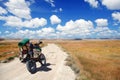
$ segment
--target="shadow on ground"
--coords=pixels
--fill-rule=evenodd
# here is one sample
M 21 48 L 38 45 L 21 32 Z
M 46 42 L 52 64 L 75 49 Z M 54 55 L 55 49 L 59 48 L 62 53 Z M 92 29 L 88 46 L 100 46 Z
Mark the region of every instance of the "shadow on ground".
M 38 67 L 36 71 L 36 72 L 40 71 L 44 71 L 47 72 L 51 70 L 53 70 L 47 66 L 50 66 L 52 64 L 48 63 L 46 65 Z

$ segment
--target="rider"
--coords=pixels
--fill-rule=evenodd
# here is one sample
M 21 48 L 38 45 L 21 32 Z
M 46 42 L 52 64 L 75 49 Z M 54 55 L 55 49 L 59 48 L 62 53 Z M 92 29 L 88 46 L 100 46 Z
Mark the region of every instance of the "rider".
M 35 57 L 33 56 L 34 54 L 33 49 L 35 48 L 40 50 L 41 53 L 41 47 L 38 45 L 42 44 L 42 41 L 38 41 L 40 42 L 33 45 L 32 42 L 31 44 L 29 40 L 26 44 L 28 51 L 28 55 L 29 53 L 30 57 Z
M 32 42 L 31 44 L 29 40 L 26 44 L 28 51 L 28 53 L 30 56 L 32 58 L 34 54 L 33 49 L 33 45 Z
M 40 42 L 34 44 L 34 48 L 38 49 L 39 51 L 40 49 L 40 53 L 42 51 L 41 48 L 42 47 L 38 45 L 42 44 L 42 41 L 38 41 Z

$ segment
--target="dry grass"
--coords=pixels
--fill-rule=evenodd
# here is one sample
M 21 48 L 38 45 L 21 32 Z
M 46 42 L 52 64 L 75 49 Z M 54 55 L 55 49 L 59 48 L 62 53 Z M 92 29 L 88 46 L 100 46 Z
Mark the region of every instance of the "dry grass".
M 3 60 L 9 59 L 8 60 L 10 59 L 10 57 L 14 57 L 18 55 L 18 49 L 17 42 L 0 42 L 0 61 Z
M 14 59 L 14 57 L 18 56 L 19 55 L 19 48 L 18 48 L 18 43 L 20 40 L 4 40 L 4 41 L 0 41 L 0 63 L 1 61 L 5 61 L 6 62 L 11 60 Z M 43 44 L 40 45 L 42 47 L 47 46 L 47 43 L 45 43 L 43 42 Z M 31 40 L 31 41 L 33 44 L 39 41 L 38 40 Z M 6 60 L 8 60 L 6 61 Z
M 80 71 L 79 77 L 80 76 L 81 76 L 80 80 L 120 80 L 120 41 L 118 40 L 111 40 L 105 41 L 106 40 L 102 41 L 68 41 L 56 42 L 60 45 L 68 52 L 70 53 L 75 60 L 76 62 L 79 66 L 81 70 Z M 77 80 L 79 80 L 78 78 Z
M 69 63 L 68 61 L 67 65 L 72 66 L 74 70 L 76 70 L 76 73 L 78 73 L 78 70 L 79 68 L 76 69 L 76 64 L 77 65 L 80 67 L 80 74 L 79 72 L 77 80 L 120 80 L 120 41 L 118 40 L 96 41 L 80 40 L 82 41 L 71 41 L 67 40 L 63 41 L 63 40 L 58 41 L 52 40 L 53 41 L 49 40 L 51 41 L 44 41 L 42 42 L 46 44 L 42 45 L 44 46 L 48 43 L 56 43 L 62 46 L 65 50 L 66 51 L 70 54 L 72 58 L 66 60 L 71 62 Z M 0 44 L 0 61 L 3 60 L 8 59 L 12 60 L 14 56 L 18 55 L 19 50 L 17 45 L 18 41 L 1 41 Z M 71 60 L 75 59 L 74 60 L 74 61 Z
M 71 67 L 71 69 L 76 73 L 74 74 L 79 74 L 80 70 L 80 69 L 78 65 L 77 66 L 74 59 L 69 55 L 66 60 L 66 62 L 67 60 L 66 65 Z

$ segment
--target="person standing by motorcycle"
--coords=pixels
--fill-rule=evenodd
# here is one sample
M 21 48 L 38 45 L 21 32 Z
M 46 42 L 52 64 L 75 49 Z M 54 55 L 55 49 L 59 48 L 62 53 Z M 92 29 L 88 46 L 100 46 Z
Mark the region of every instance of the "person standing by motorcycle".
M 38 49 L 41 53 L 42 50 L 40 45 L 42 44 L 42 41 L 40 41 L 34 44 L 34 48 Z
M 28 48 L 28 53 L 32 59 L 34 57 L 33 54 L 34 56 L 33 47 L 34 49 L 32 42 L 31 44 L 29 40 L 26 44 L 27 50 Z

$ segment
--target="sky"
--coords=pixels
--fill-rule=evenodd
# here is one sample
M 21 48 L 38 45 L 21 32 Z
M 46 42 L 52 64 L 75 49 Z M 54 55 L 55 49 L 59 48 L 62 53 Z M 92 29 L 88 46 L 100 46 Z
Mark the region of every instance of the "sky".
M 21 38 L 40 39 L 76 39 L 94 38 L 120 38 L 120 0 L 0 0 L 0 38 L 5 38 L 16 39 Z

